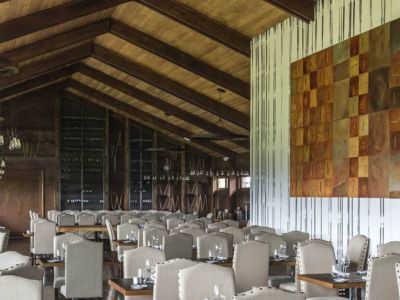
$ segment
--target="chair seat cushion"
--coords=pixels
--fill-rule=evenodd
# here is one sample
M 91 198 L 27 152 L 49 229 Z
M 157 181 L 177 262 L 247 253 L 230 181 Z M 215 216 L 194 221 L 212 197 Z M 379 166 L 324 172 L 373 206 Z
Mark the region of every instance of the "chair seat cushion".
M 285 275 L 271 275 L 273 276 L 268 276 L 268 286 L 273 287 L 277 287 L 277 288 L 283 283 L 290 282 L 293 280 L 291 276 Z
M 293 293 L 297 292 L 297 288 L 296 283 L 292 281 L 293 282 L 289 282 L 283 283 L 279 285 L 279 289 L 281 289 L 289 292 L 293 292 Z
M 53 287 L 55 288 L 59 288 L 64 285 L 65 285 L 65 277 L 56 277 L 54 278 Z

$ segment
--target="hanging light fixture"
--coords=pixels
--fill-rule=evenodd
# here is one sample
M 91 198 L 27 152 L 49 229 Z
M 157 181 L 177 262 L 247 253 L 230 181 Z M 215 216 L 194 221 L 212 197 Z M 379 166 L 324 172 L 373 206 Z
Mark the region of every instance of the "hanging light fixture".
M 2 56 L 0 56 L 0 77 L 9 77 L 19 73 L 20 70 L 18 64 L 15 63 L 6 57 Z

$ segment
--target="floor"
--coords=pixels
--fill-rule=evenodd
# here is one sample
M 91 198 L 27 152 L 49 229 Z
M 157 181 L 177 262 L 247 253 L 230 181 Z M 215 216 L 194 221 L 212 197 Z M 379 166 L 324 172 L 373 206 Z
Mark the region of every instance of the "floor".
M 54 300 L 54 290 L 52 286 L 53 277 L 50 269 L 47 271 L 45 277 L 44 275 L 45 272 L 41 269 L 37 267 L 30 267 L 25 269 L 18 274 L 17 275 L 32 279 L 40 280 L 44 282 L 43 295 L 43 300 Z M 8 251 L 16 251 L 25 255 L 30 255 L 29 246 L 29 239 L 11 239 L 9 244 Z M 112 277 L 110 269 L 104 269 L 103 273 L 104 287 L 103 299 L 112 300 L 119 300 L 124 298 L 116 294 L 115 291 L 109 289 L 107 284 L 107 280 Z M 58 299 L 63 299 L 60 295 Z

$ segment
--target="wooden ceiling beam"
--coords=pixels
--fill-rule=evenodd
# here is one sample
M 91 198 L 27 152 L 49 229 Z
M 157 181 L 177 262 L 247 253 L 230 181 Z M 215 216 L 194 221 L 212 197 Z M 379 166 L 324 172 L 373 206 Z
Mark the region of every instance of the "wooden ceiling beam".
M 43 39 L 37 41 L 8 51 L 2 54 L 9 59 L 17 63 L 26 60 L 66 47 L 71 46 L 71 45 L 93 39 L 100 35 L 110 32 L 110 19 L 108 18 L 103 20 L 96 22 L 65 32 Z
M 8 86 L 13 85 L 40 75 L 42 73 L 47 72 L 51 70 L 61 68 L 77 62 L 90 56 L 92 51 L 92 44 L 85 44 L 54 56 L 44 61 L 40 61 L 30 64 L 23 68 L 21 70 L 19 73 L 13 76 L 0 78 L 0 90 Z
M 250 120 L 248 116 L 226 105 L 222 104 L 215 100 L 183 85 L 156 72 L 146 67 L 121 56 L 103 47 L 94 44 L 93 51 L 93 57 L 119 70 L 139 79 L 164 91 L 188 102 L 214 114 L 245 129 L 250 130 Z
M 250 38 L 212 19 L 207 16 L 202 14 L 197 11 L 174 0 L 137 0 L 135 1 L 170 18 L 181 24 L 182 24 L 226 46 L 245 56 L 250 57 Z
M 145 92 L 139 89 L 100 71 L 84 64 L 82 64 L 79 71 L 86 76 L 132 97 L 145 104 L 149 105 L 174 116 L 197 127 L 212 133 L 229 133 L 231 132 L 196 115 L 184 110 L 161 99 Z M 247 140 L 243 142 L 232 142 L 249 150 L 249 144 Z
M 39 86 L 49 85 L 50 83 L 63 78 L 70 78 L 71 75 L 79 71 L 79 64 L 74 64 L 64 68 L 49 72 L 34 78 L 30 79 L 19 84 L 16 84 L 1 90 L 0 91 L 0 99 L 4 99 L 23 92 L 37 88 Z
M 85 85 L 75 80 L 71 80 L 70 87 L 80 92 L 90 96 L 108 105 L 133 115 L 138 118 L 150 123 L 156 124 L 157 127 L 163 128 L 168 131 L 178 136 L 185 137 L 190 137 L 191 133 L 188 131 L 150 114 L 140 110 L 128 104 L 114 98 L 100 91 Z M 198 144 L 214 152 L 216 152 L 224 156 L 235 157 L 235 153 L 223 147 L 213 143 L 209 142 L 202 142 Z
M 249 83 L 245 82 L 202 61 L 193 56 L 167 44 L 145 33 L 116 20 L 111 20 L 111 32 L 121 38 L 162 58 L 171 62 L 196 74 L 219 85 L 224 88 L 229 90 L 249 100 L 250 100 L 250 87 Z
M 65 4 L 61 5 L 19 18 L 13 19 L 7 22 L 0 24 L 0 43 L 2 43 L 42 30 L 82 17 L 107 9 L 117 6 L 124 3 L 130 2 L 132 0 L 98 0 L 94 1 L 82 0 L 73 0 Z
M 314 19 L 315 5 L 315 0 L 263 0 L 270 4 L 289 13 L 290 14 L 308 23 Z

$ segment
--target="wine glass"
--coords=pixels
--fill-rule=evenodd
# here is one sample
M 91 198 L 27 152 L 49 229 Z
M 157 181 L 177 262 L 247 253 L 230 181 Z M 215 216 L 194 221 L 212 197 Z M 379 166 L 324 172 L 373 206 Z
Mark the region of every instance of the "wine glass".
M 348 255 L 346 255 L 342 257 L 342 261 L 343 269 L 344 272 L 347 276 L 347 270 L 350 265 L 350 259 Z
M 215 255 L 213 249 L 209 249 L 208 254 L 209 260 L 212 261 L 215 259 Z
M 297 255 L 297 245 L 295 242 L 292 246 L 293 250 L 295 254 L 296 257 Z

